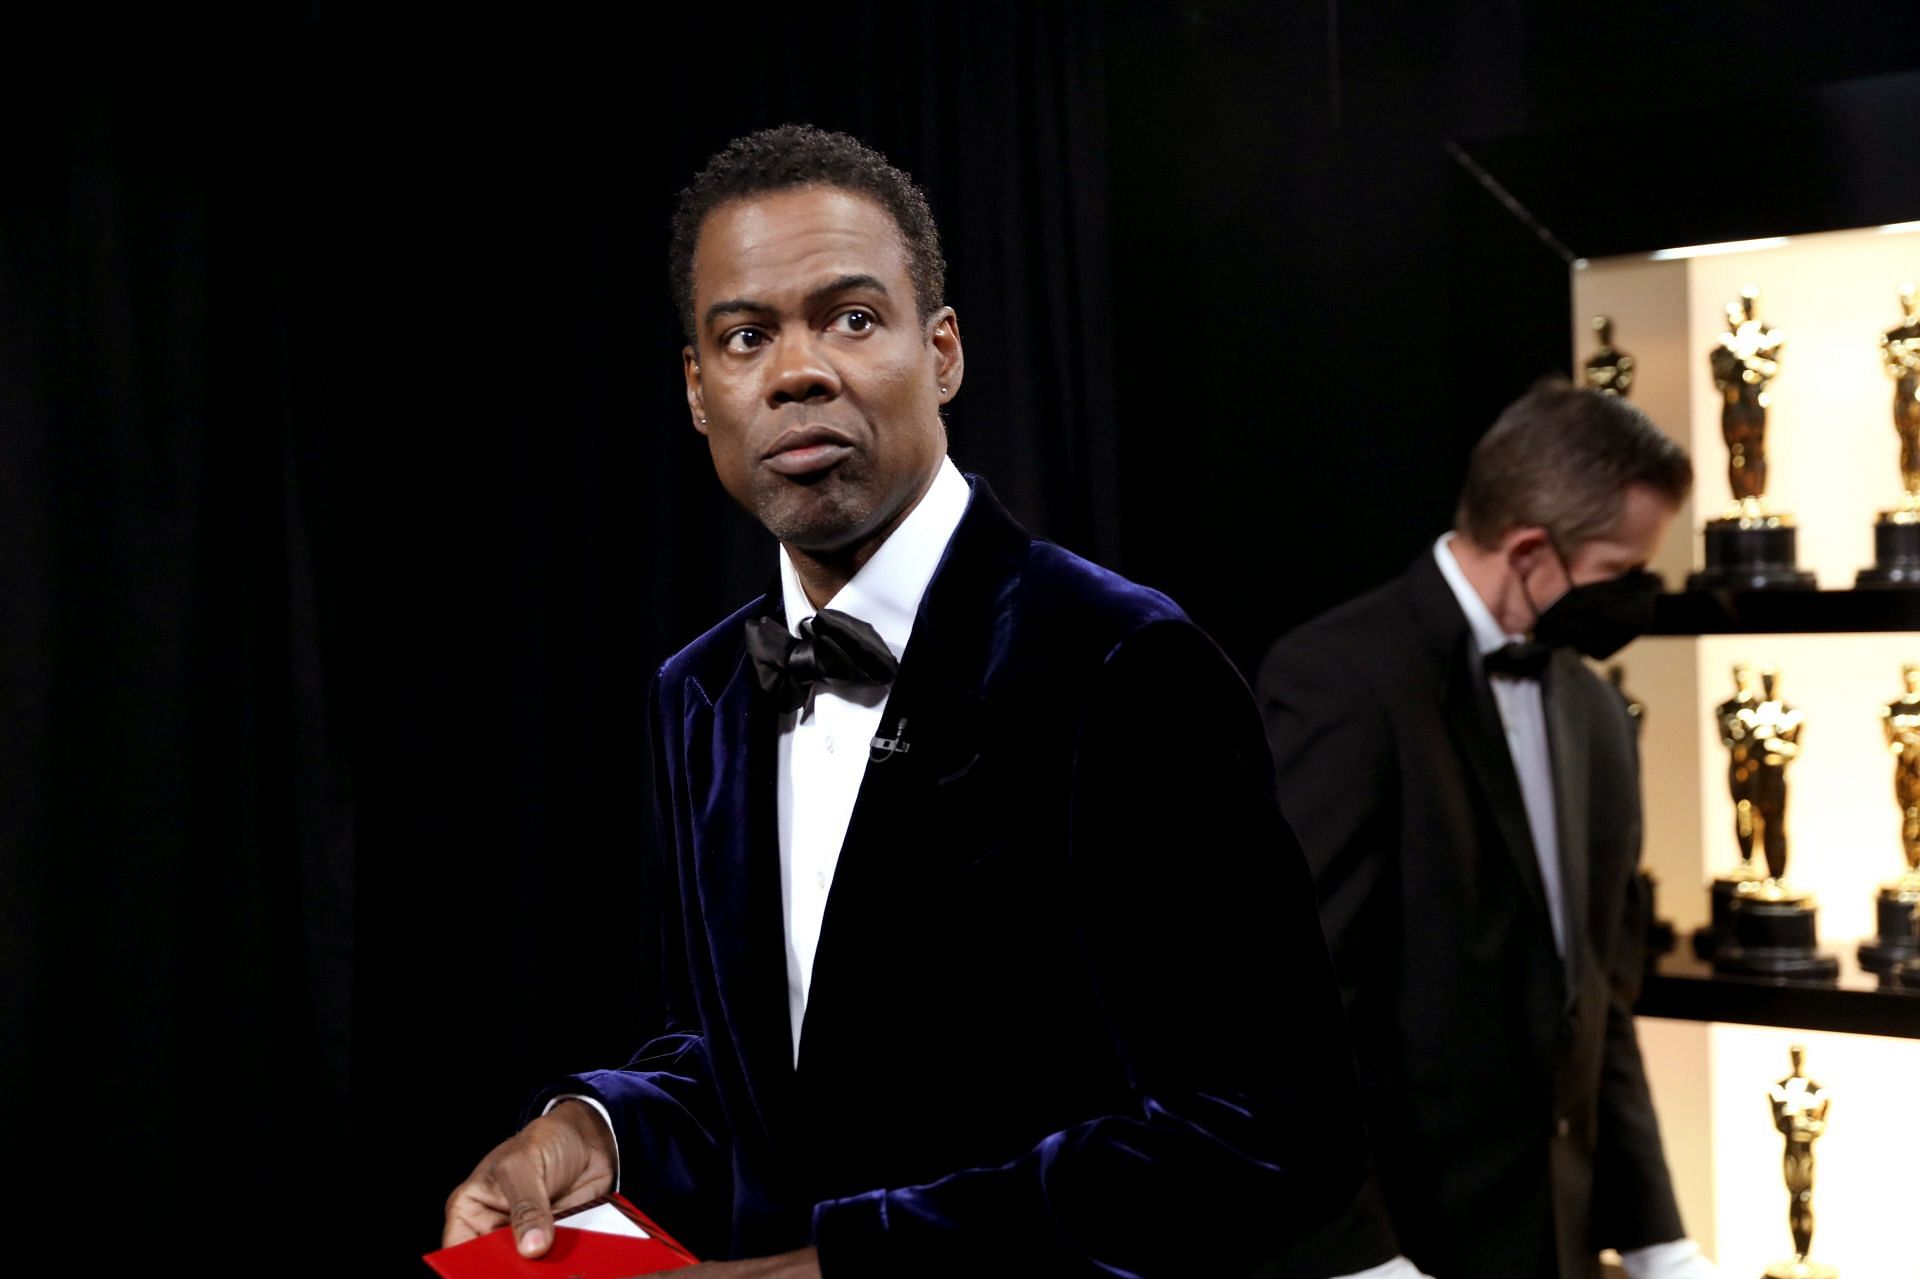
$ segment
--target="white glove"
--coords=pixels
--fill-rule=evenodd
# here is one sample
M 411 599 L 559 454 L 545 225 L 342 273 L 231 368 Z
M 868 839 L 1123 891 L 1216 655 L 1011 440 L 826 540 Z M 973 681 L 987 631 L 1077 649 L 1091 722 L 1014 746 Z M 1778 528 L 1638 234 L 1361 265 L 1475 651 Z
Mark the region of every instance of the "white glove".
M 1354 1275 L 1340 1277 L 1340 1279 L 1431 1279 L 1404 1257 L 1397 1257 L 1392 1260 Z
M 1713 1263 L 1703 1255 L 1692 1240 L 1685 1238 L 1621 1253 L 1621 1262 L 1628 1279 L 1718 1279 L 1719 1272 Z

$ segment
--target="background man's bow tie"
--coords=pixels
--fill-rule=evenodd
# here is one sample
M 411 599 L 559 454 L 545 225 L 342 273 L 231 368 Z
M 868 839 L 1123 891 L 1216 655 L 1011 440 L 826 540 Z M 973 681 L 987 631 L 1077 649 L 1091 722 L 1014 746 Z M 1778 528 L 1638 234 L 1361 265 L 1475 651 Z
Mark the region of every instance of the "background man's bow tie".
M 1484 656 L 1484 669 L 1489 676 L 1504 676 L 1512 678 L 1537 680 L 1541 678 L 1550 660 L 1553 650 L 1549 645 L 1530 642 L 1510 642 Z
M 815 682 L 884 685 L 892 682 L 899 665 L 874 627 L 848 614 L 824 608 L 799 624 L 799 637 L 792 636 L 781 621 L 770 616 L 748 620 L 745 630 L 746 645 L 760 688 L 775 697 L 784 712 L 800 708 Z

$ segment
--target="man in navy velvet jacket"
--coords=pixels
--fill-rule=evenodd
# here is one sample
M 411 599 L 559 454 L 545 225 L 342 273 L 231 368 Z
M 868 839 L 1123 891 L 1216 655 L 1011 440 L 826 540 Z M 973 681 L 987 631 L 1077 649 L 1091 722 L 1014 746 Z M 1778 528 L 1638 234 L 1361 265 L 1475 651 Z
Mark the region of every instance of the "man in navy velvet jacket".
M 737 140 L 683 194 L 673 251 L 689 404 L 724 486 L 780 540 L 781 586 L 704 635 L 661 668 L 652 705 L 668 1023 L 624 1069 L 581 1074 L 551 1091 L 545 1113 L 486 1158 L 447 1203 L 448 1243 L 511 1222 L 529 1256 L 550 1244 L 550 1208 L 588 1201 L 616 1185 L 703 1256 L 756 1258 L 710 1269 L 738 1275 L 1247 1274 L 1362 1195 L 1367 1162 L 1350 1051 L 1305 863 L 1271 800 L 1271 762 L 1248 690 L 1227 660 L 1172 602 L 1031 536 L 948 461 L 940 408 L 959 390 L 965 362 L 931 217 L 912 182 L 854 139 L 793 127 Z M 1386 1235 L 1361 1232 L 1298 1272 L 1356 1272 L 1392 1257 Z

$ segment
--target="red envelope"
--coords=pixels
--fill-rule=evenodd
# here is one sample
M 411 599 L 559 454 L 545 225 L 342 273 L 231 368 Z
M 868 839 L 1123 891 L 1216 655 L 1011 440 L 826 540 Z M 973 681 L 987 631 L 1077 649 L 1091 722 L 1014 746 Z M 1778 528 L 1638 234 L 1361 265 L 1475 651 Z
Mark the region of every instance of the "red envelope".
M 544 1258 L 528 1259 L 518 1253 L 511 1228 L 505 1227 L 465 1243 L 426 1254 L 422 1260 L 445 1279 L 622 1279 L 626 1276 L 674 1270 L 697 1264 L 695 1258 L 623 1197 L 616 1194 L 565 1213 L 557 1221 L 605 1204 L 614 1208 L 651 1236 L 643 1238 L 556 1225 L 554 1243 Z

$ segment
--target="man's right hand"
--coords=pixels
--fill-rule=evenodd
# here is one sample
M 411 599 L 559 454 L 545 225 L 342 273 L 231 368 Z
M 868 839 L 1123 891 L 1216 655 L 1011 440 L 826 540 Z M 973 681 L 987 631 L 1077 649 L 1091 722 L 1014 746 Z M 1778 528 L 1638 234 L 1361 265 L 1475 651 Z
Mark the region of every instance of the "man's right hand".
M 449 1197 L 445 1209 L 442 1246 L 456 1245 L 511 1224 L 521 1256 L 538 1257 L 549 1251 L 553 1238 L 553 1212 L 591 1202 L 614 1189 L 615 1146 L 612 1134 L 594 1108 L 576 1101 L 564 1101 L 491 1151 Z

